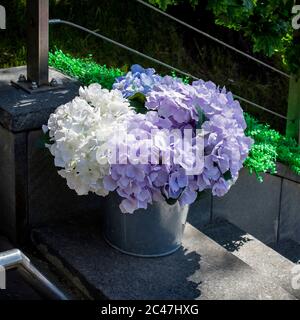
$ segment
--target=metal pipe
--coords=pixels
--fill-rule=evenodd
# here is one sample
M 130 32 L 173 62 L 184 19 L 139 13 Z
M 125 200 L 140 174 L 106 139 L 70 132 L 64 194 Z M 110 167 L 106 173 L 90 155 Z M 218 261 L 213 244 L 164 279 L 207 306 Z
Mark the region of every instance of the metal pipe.
M 95 32 L 82 26 L 76 24 L 65 20 L 57 19 L 51 19 L 48 24 L 65 24 L 91 34 L 106 41 L 126 50 L 140 56 L 153 62 L 177 72 L 178 73 L 188 77 L 194 80 L 199 80 L 199 78 L 193 75 L 174 67 L 163 62 L 159 60 L 149 56 L 129 47 L 107 37 L 101 34 Z M 283 115 L 271 110 L 240 96 L 233 94 L 234 98 L 235 98 L 257 108 L 274 115 L 285 120 L 290 121 L 294 121 L 294 119 L 290 119 Z
M 288 78 L 292 77 L 291 76 L 285 72 L 278 69 L 254 57 L 230 45 L 221 40 L 218 39 L 203 31 L 198 29 L 187 23 L 173 16 L 142 0 L 135 0 L 139 3 L 163 15 L 192 30 L 202 35 L 207 37 L 212 40 L 236 52 L 255 62 L 260 64 L 267 68 L 280 74 Z
M 179 69 L 161 61 L 155 58 L 149 56 L 134 49 L 120 43 L 101 34 L 74 23 L 69 21 L 58 19 L 50 19 L 48 24 L 65 24 L 91 34 L 96 37 L 115 45 L 130 52 L 155 63 L 169 69 L 174 71 L 180 74 L 188 77 L 192 79 L 197 80 L 198 78 L 189 73 L 183 71 Z
M 44 296 L 49 299 L 54 300 L 69 300 L 64 293 L 63 293 L 41 273 L 37 270 L 31 262 L 30 259 L 19 250 L 18 249 L 14 249 L 4 252 L 0 253 L 0 266 L 4 267 L 6 271 L 7 270 L 17 268 L 25 279 L 27 281 L 39 292 Z
M 38 86 L 49 85 L 49 80 L 48 55 L 49 47 L 49 0 L 27 0 L 27 78 L 29 82 L 34 82 Z

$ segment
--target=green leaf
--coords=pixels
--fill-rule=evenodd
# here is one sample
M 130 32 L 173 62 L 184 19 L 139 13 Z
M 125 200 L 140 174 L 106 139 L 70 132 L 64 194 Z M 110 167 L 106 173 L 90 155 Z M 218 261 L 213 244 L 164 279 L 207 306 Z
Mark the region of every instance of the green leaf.
M 204 199 L 207 193 L 207 191 L 200 191 L 202 192 L 198 192 L 197 195 L 196 201 L 200 201 L 200 200 Z
M 170 205 L 174 205 L 178 200 L 179 199 L 175 199 L 169 198 L 167 199 L 166 197 L 166 202 Z
M 134 108 L 137 113 L 141 113 L 144 114 L 148 111 L 146 107 L 145 108 L 146 97 L 143 93 L 137 92 L 139 93 L 136 93 L 132 96 L 128 98 L 129 101 L 131 106 Z
M 146 100 L 146 96 L 142 93 L 140 92 L 138 92 L 136 93 L 128 98 L 130 99 L 128 100 L 133 101 L 137 101 L 143 104 L 145 104 Z
M 254 9 L 255 3 L 255 1 L 251 0 L 243 0 L 243 5 L 246 9 L 250 11 Z
M 196 129 L 200 129 L 202 128 L 202 124 L 206 121 L 206 118 L 204 113 L 202 109 L 200 108 L 202 107 L 197 106 L 199 107 L 196 107 L 198 114 L 198 118 L 199 118 L 197 123 L 196 125 Z
M 51 141 L 50 137 L 48 132 L 46 133 L 39 139 L 38 140 L 36 144 L 36 147 L 39 149 L 44 149 L 45 147 L 45 145 L 50 145 L 54 143 L 55 142 Z
M 167 204 L 172 205 L 174 205 L 178 200 L 180 196 L 176 199 L 171 198 L 167 198 L 167 197 L 163 192 L 162 194 L 164 198 L 167 203 Z
M 223 174 L 224 179 L 227 181 L 231 180 L 232 179 L 232 175 L 229 169 L 228 171 Z

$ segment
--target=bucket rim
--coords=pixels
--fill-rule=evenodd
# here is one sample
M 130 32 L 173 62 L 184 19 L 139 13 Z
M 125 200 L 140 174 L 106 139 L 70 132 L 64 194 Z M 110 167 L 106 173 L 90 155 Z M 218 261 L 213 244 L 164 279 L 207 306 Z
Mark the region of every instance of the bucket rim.
M 115 245 L 111 243 L 109 239 L 103 234 L 104 241 L 105 240 L 108 244 L 108 245 L 120 252 L 127 255 L 136 257 L 145 258 L 155 258 L 164 257 L 170 255 L 179 250 L 182 246 L 182 244 L 180 244 L 171 250 L 168 251 L 163 253 L 157 254 L 140 254 L 132 252 L 122 249 Z

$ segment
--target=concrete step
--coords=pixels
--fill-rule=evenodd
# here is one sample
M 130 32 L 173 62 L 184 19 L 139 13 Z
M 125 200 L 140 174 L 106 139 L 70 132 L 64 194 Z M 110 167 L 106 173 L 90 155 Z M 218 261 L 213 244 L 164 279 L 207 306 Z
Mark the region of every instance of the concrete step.
M 290 239 L 286 239 L 288 240 L 282 240 L 277 243 L 273 244 L 270 244 L 270 247 L 281 254 L 281 255 L 285 257 L 291 261 L 295 263 L 300 263 L 300 244 Z
M 295 269 L 297 258 L 295 257 L 300 257 L 300 246 L 292 241 L 282 241 L 275 245 L 268 246 L 261 242 L 251 235 L 247 233 L 230 223 L 225 221 L 221 221 L 219 222 L 208 226 L 202 230 L 205 234 L 211 238 L 227 250 L 263 275 L 279 285 L 295 297 L 300 298 L 300 291 L 292 287 L 292 279 L 295 275 L 291 272 Z M 290 261 L 287 257 L 293 258 Z
M 34 230 L 32 234 L 32 240 L 38 250 L 56 267 L 58 272 L 62 273 L 66 276 L 90 299 L 125 299 L 134 300 L 163 299 L 228 300 L 295 300 L 296 298 L 271 279 L 263 275 L 233 254 L 189 224 L 186 227 L 182 249 L 169 256 L 155 259 L 131 257 L 123 254 L 108 246 L 101 236 L 99 216 L 86 216 L 79 219 Z

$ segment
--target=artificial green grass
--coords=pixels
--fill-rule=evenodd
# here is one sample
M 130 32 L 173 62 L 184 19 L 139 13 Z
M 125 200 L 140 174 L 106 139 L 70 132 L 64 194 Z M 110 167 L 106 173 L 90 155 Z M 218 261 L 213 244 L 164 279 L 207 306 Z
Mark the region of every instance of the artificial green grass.
M 104 65 L 100 65 L 93 61 L 91 56 L 83 59 L 75 58 L 69 55 L 65 54 L 60 50 L 58 50 L 53 53 L 49 52 L 49 64 L 56 69 L 70 76 L 79 80 L 82 84 L 87 85 L 93 83 L 97 83 L 101 84 L 103 88 L 111 89 L 114 82 L 116 78 L 124 74 L 124 72 L 117 68 L 109 68 Z
M 252 138 L 255 142 L 251 149 L 248 157 L 246 160 L 244 165 L 249 169 L 250 173 L 255 173 L 260 181 L 262 181 L 262 176 L 261 174 L 268 171 L 272 174 L 276 173 L 276 163 L 277 161 L 285 164 L 290 167 L 292 171 L 299 175 L 300 175 L 300 147 L 295 139 L 289 138 L 281 134 L 277 131 L 273 129 L 267 124 L 263 124 L 249 114 L 245 113 L 245 117 L 247 125 L 246 135 Z
M 244 165 L 249 169 L 250 173 L 255 173 L 259 180 L 263 181 L 262 174 L 269 171 L 272 174 L 276 173 L 276 162 L 279 161 L 289 166 L 295 173 L 300 175 L 300 147 L 296 140 L 286 137 L 270 127 L 268 124 L 263 124 L 250 115 L 245 112 L 245 117 L 247 124 L 246 135 L 254 139 L 255 142 Z M 49 64 L 53 67 L 68 75 L 77 79 L 84 85 L 88 85 L 92 83 L 100 83 L 104 88 L 111 89 L 116 77 L 122 76 L 125 72 L 118 68 L 109 68 L 104 65 L 97 64 L 90 56 L 84 59 L 75 58 L 58 50 L 49 55 Z M 186 82 L 188 79 L 182 79 Z

